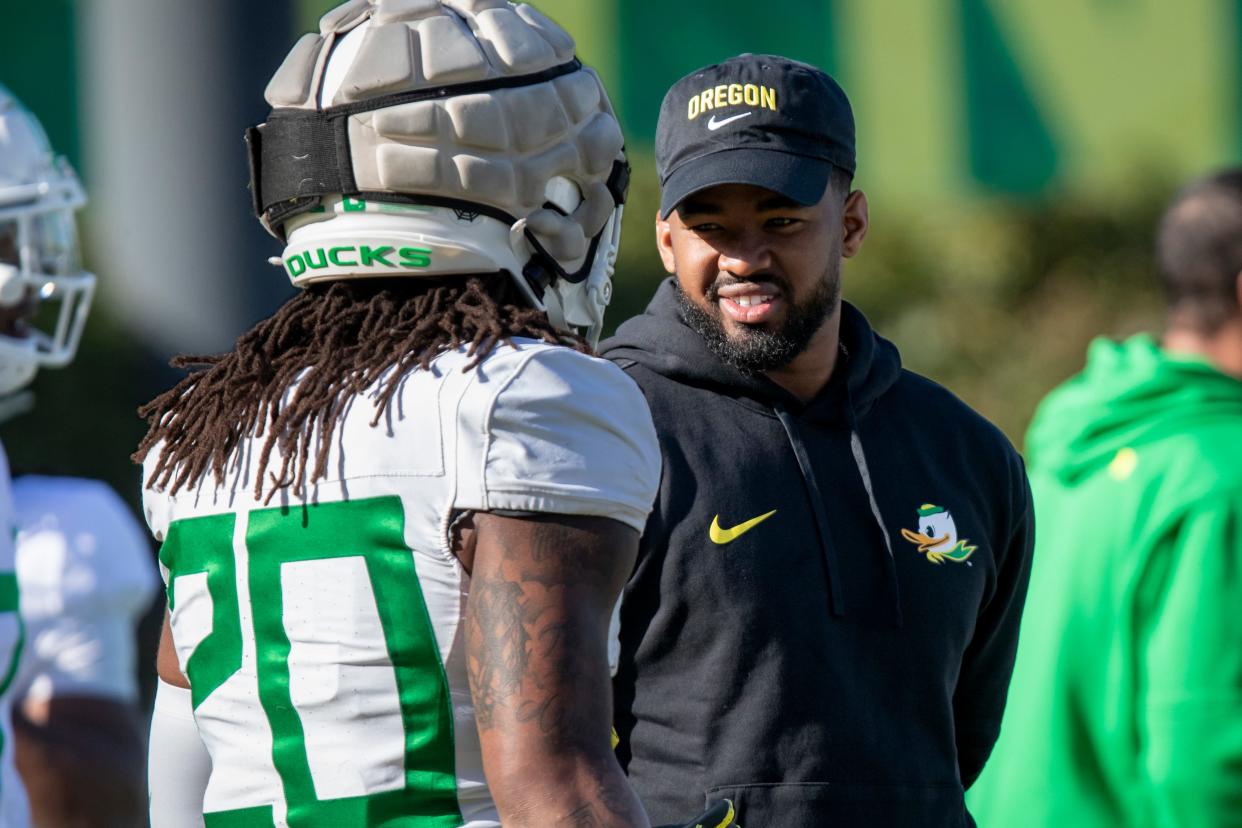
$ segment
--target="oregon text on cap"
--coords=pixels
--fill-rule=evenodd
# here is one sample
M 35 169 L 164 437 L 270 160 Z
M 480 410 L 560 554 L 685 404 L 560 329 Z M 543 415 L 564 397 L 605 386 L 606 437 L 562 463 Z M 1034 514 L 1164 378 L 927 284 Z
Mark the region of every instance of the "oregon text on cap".
M 754 84 L 744 84 L 732 83 L 710 87 L 691 97 L 688 103 L 688 120 L 693 120 L 703 113 L 728 106 L 736 106 L 743 105 L 764 108 L 777 112 L 777 93 L 775 88 Z

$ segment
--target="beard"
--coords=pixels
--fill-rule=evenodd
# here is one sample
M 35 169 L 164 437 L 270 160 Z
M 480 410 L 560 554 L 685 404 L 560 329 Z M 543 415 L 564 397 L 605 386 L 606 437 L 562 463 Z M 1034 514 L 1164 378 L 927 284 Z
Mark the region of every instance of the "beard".
M 833 310 L 840 298 L 841 284 L 839 268 L 830 268 L 808 297 L 796 303 L 789 299 L 792 295 L 787 282 L 764 273 L 761 280 L 774 283 L 791 304 L 785 318 L 778 328 L 772 330 L 755 326 L 741 325 L 739 331 L 732 336 L 725 330 L 718 303 L 720 286 L 744 280 L 717 281 L 706 291 L 707 308 L 697 304 L 681 290 L 680 284 L 674 281 L 683 318 L 689 327 L 704 338 L 712 352 L 723 361 L 745 373 L 761 373 L 783 367 L 807 349 L 813 337 Z

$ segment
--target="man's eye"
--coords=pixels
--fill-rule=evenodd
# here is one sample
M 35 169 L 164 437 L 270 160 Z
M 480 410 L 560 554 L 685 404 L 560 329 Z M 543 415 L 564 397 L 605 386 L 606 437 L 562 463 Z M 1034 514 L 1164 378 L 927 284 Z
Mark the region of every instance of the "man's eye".
M 716 223 L 702 223 L 691 226 L 693 232 L 701 234 L 719 230 L 722 227 Z
M 774 228 L 785 228 L 794 226 L 800 223 L 798 219 L 786 217 L 778 217 L 767 220 L 767 226 Z

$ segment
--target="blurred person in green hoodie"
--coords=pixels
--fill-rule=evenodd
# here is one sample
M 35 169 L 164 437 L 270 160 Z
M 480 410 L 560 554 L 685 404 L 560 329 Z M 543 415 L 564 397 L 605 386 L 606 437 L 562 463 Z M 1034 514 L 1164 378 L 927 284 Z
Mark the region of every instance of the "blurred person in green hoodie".
M 1027 436 L 1027 460 L 1039 523 L 1034 569 L 1009 700 L 995 753 L 967 798 L 980 826 L 1242 826 L 1242 380 L 1242 168 L 1196 180 L 1177 195 L 1158 228 L 1157 255 L 1168 298 L 1167 328 L 1159 340 L 1143 334 L 1120 343 L 1100 339 L 1089 347 L 1085 369 L 1043 400 Z

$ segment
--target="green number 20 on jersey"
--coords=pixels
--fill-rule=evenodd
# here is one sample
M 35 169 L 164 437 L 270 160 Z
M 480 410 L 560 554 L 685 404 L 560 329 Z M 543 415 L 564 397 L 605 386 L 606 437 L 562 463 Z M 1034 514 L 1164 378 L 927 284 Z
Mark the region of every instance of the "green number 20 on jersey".
M 263 786 L 235 778 L 223 786 L 239 807 L 221 809 L 209 786 L 207 828 L 251 828 L 283 822 L 292 828 L 324 828 L 341 825 L 452 828 L 462 822 L 457 802 L 452 712 L 448 684 L 411 553 L 403 538 L 404 515 L 400 497 L 380 498 L 195 517 L 172 523 L 159 557 L 169 571 L 169 600 L 177 649 L 190 682 L 195 713 L 203 731 L 205 718 L 251 716 L 261 732 L 253 737 L 255 751 L 271 749 L 254 778 L 268 777 L 280 789 L 267 805 L 244 793 Z M 231 772 L 213 752 L 213 774 Z

